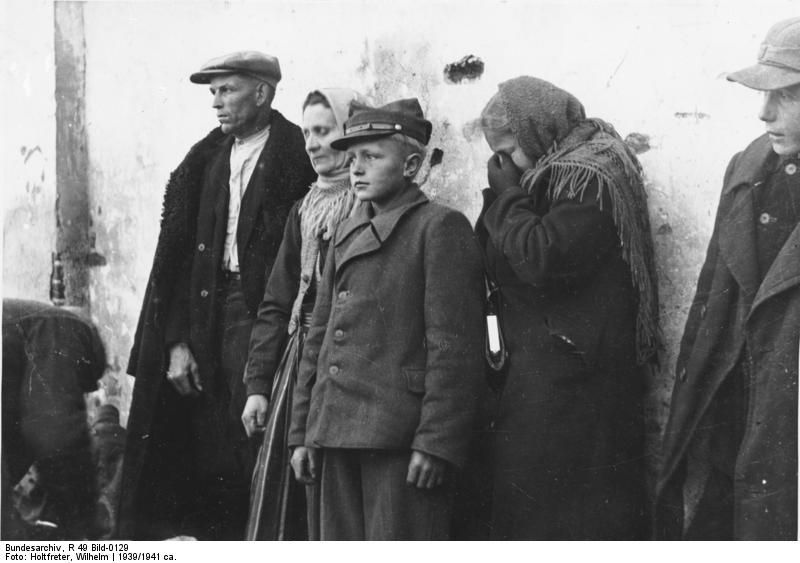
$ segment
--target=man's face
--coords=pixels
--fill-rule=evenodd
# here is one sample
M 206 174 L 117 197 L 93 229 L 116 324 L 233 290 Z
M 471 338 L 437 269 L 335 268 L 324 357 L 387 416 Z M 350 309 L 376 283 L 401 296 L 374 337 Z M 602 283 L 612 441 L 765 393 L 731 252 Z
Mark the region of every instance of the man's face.
M 363 141 L 353 145 L 347 149 L 347 159 L 350 165 L 350 174 L 351 184 L 359 200 L 371 202 L 378 212 L 391 207 L 391 203 L 404 191 L 407 185 L 406 175 L 411 174 L 416 168 L 417 164 L 408 162 L 412 157 L 407 155 L 407 151 L 399 141 L 391 137 L 385 137 Z
M 794 156 L 800 154 L 800 84 L 777 90 L 764 92 L 764 101 L 758 117 L 765 122 L 767 131 L 774 151 L 778 154 L 784 156 Z
M 223 133 L 231 134 L 238 138 L 244 138 L 256 132 L 257 120 L 260 110 L 267 102 L 266 90 L 268 86 L 252 78 L 235 74 L 231 74 L 213 78 L 210 83 L 210 90 L 213 96 L 212 106 L 216 111 Z

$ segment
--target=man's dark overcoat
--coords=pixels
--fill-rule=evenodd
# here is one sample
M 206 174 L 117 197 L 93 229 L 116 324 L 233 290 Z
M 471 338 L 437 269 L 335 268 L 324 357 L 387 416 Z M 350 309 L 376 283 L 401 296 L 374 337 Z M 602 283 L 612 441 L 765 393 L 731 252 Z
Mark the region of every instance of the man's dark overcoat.
M 610 203 L 597 204 L 597 185 L 591 185 L 581 201 L 564 197 L 550 203 L 541 189 L 530 195 L 518 186 L 496 196 L 489 190 L 484 190 L 484 207 L 476 228 L 485 253 L 488 274 L 499 287 L 502 303 L 499 316 L 509 356 L 505 382 L 486 407 L 484 436 L 488 452 L 471 455 L 477 472 L 482 459 L 491 461 L 493 510 L 488 533 L 494 539 L 641 539 L 647 531 L 644 459 L 643 377 L 636 358 L 636 292 L 631 282 L 629 265 L 623 260 Z
M 147 469 L 153 460 L 176 454 L 163 438 L 168 427 L 174 428 L 182 400 L 165 380 L 168 346 L 177 342 L 188 342 L 197 361 L 205 387 L 209 388 L 218 364 L 216 335 L 217 291 L 222 281 L 221 265 L 225 239 L 229 198 L 230 152 L 234 139 L 217 128 L 194 146 L 171 176 L 166 189 L 160 234 L 127 371 L 136 378 L 128 426 L 128 437 L 121 490 L 120 537 L 136 538 L 142 506 L 152 515 L 163 502 L 165 512 L 177 503 L 152 480 L 159 478 Z M 292 204 L 306 193 L 315 176 L 304 149 L 304 141 L 299 128 L 272 109 L 270 134 L 242 199 L 237 235 L 242 288 L 250 317 L 254 318 L 264 290 L 265 283 L 279 246 L 286 219 Z M 243 384 L 231 391 L 230 414 L 238 418 L 246 400 Z M 185 494 L 202 494 L 202 491 L 186 491 Z
M 749 397 L 741 443 L 734 453 L 733 536 L 739 539 L 797 539 L 797 463 L 798 347 L 800 343 L 800 226 L 795 227 L 759 285 L 759 266 L 756 251 L 756 223 L 758 219 L 754 202 L 757 191 L 779 162 L 765 134 L 732 159 L 727 170 L 715 225 L 685 329 L 676 368 L 677 374 L 663 446 L 664 459 L 656 490 L 656 536 L 670 540 L 681 537 L 684 518 L 682 489 L 687 477 L 687 459 L 691 447 L 704 437 L 709 448 L 721 448 L 723 439 L 711 417 L 720 402 L 721 389 L 733 376 L 744 352 L 750 355 L 750 371 L 743 376 Z

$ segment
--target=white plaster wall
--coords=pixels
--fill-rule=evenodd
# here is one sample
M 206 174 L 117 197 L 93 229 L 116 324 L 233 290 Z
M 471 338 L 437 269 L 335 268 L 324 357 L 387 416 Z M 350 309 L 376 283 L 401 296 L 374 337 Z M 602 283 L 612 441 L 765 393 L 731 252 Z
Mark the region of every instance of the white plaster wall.
M 757 2 L 709 0 L 660 2 L 560 1 L 542 2 L 445 0 L 389 2 L 372 0 L 284 2 L 90 2 L 85 5 L 87 63 L 86 102 L 91 192 L 97 251 L 107 257 L 108 265 L 92 270 L 92 311 L 108 344 L 111 369 L 118 374 L 124 421 L 132 383 L 123 375 L 156 241 L 164 183 L 189 147 L 216 124 L 207 88 L 189 83 L 187 76 L 209 58 L 234 50 L 257 49 L 279 56 L 284 76 L 273 105 L 296 123 L 307 91 L 324 86 L 352 86 L 372 95 L 378 102 L 418 95 L 435 128 L 432 144 L 445 150 L 444 162 L 432 172 L 427 189 L 434 196 L 476 219 L 489 150 L 471 125 L 499 82 L 523 73 L 542 77 L 576 94 L 591 115 L 611 121 L 623 136 L 635 131 L 650 136 L 651 150 L 640 156 L 645 169 L 658 257 L 663 328 L 667 339 L 662 371 L 651 378 L 650 424 L 652 453 L 665 417 L 677 345 L 711 229 L 723 173 L 728 159 L 763 130 L 756 117 L 760 95 L 723 80 L 724 73 L 754 62 L 758 45 L 771 23 L 797 14 L 796 0 L 768 0 Z M 52 168 L 52 125 L 53 103 L 44 93 L 53 86 L 47 35 L 52 36 L 52 17 L 44 1 L 22 11 L 21 24 L 35 34 L 31 47 L 14 46 L 15 78 L 29 76 L 35 87 L 29 103 L 43 110 L 30 126 L 23 114 L 6 115 L 23 133 L 3 155 L 13 161 L 19 144 L 46 146 L 45 163 Z M 487 70 L 478 82 L 460 85 L 444 84 L 443 67 L 469 53 L 483 58 Z M 52 210 L 34 215 L 42 235 L 25 242 L 43 255 L 52 238 Z M 10 172 L 12 191 L 26 204 L 25 169 L 18 164 Z M 5 286 L 28 290 L 28 281 L 4 269 Z M 5 252 L 23 234 L 10 234 L 7 211 Z M 28 42 L 27 33 L 15 29 L 13 38 Z
M 48 300 L 51 252 L 55 250 L 55 109 L 54 91 L 55 83 L 53 47 L 53 2 L 40 0 L 6 0 L 0 4 L 0 92 L 0 159 L 0 198 L 3 215 L 3 262 L 2 295 L 7 296 L 43 300 Z

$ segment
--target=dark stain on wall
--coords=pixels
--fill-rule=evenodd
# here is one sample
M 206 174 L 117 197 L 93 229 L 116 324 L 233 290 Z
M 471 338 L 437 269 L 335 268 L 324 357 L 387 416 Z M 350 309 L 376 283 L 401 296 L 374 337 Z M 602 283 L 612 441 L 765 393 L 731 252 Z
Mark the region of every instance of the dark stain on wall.
M 672 234 L 673 231 L 671 225 L 668 223 L 663 223 L 658 229 L 656 233 L 658 235 L 662 235 L 660 236 Z
M 470 54 L 455 62 L 446 65 L 444 69 L 444 78 L 447 83 L 456 84 L 478 80 L 482 75 L 484 71 L 484 63 L 480 58 Z
M 437 147 L 432 150 L 430 157 L 430 166 L 431 168 L 442 163 L 444 153 L 443 150 Z
M 693 118 L 696 120 L 706 119 L 710 118 L 710 115 L 706 113 L 697 111 L 691 112 L 675 112 L 674 116 L 679 119 L 684 119 Z

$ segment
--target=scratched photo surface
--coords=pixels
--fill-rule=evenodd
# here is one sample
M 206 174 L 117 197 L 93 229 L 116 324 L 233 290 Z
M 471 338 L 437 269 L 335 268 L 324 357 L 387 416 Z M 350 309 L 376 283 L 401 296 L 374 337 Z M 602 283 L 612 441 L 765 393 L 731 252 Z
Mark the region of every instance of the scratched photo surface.
M 90 416 L 105 402 L 117 406 L 123 428 L 127 422 L 133 385 L 126 368 L 158 236 L 164 189 L 170 174 L 192 145 L 218 125 L 208 88 L 187 79 L 204 62 L 223 53 L 253 49 L 278 56 L 283 76 L 272 105 L 291 121 L 299 124 L 307 92 L 325 86 L 352 87 L 379 103 L 416 96 L 433 127 L 424 191 L 431 199 L 462 211 L 474 225 L 481 208 L 481 190 L 487 187 L 486 163 L 491 153 L 477 121 L 482 109 L 502 81 L 524 74 L 541 77 L 575 94 L 590 115 L 608 120 L 636 153 L 643 167 L 655 252 L 664 347 L 658 369 L 648 375 L 646 405 L 648 474 L 651 490 L 660 459 L 660 440 L 668 412 L 678 346 L 711 234 L 726 163 L 765 129 L 757 117 L 762 95 L 725 80 L 725 74 L 754 62 L 764 35 L 772 23 L 799 13 L 793 0 L 752 2 L 602 1 L 337 1 L 61 2 L 12 0 L 3 5 L 3 82 L 10 87 L 3 119 L 3 296 L 50 302 L 53 251 L 83 265 L 69 273 L 65 300 L 93 320 L 106 347 L 107 366 L 97 391 L 87 400 Z

